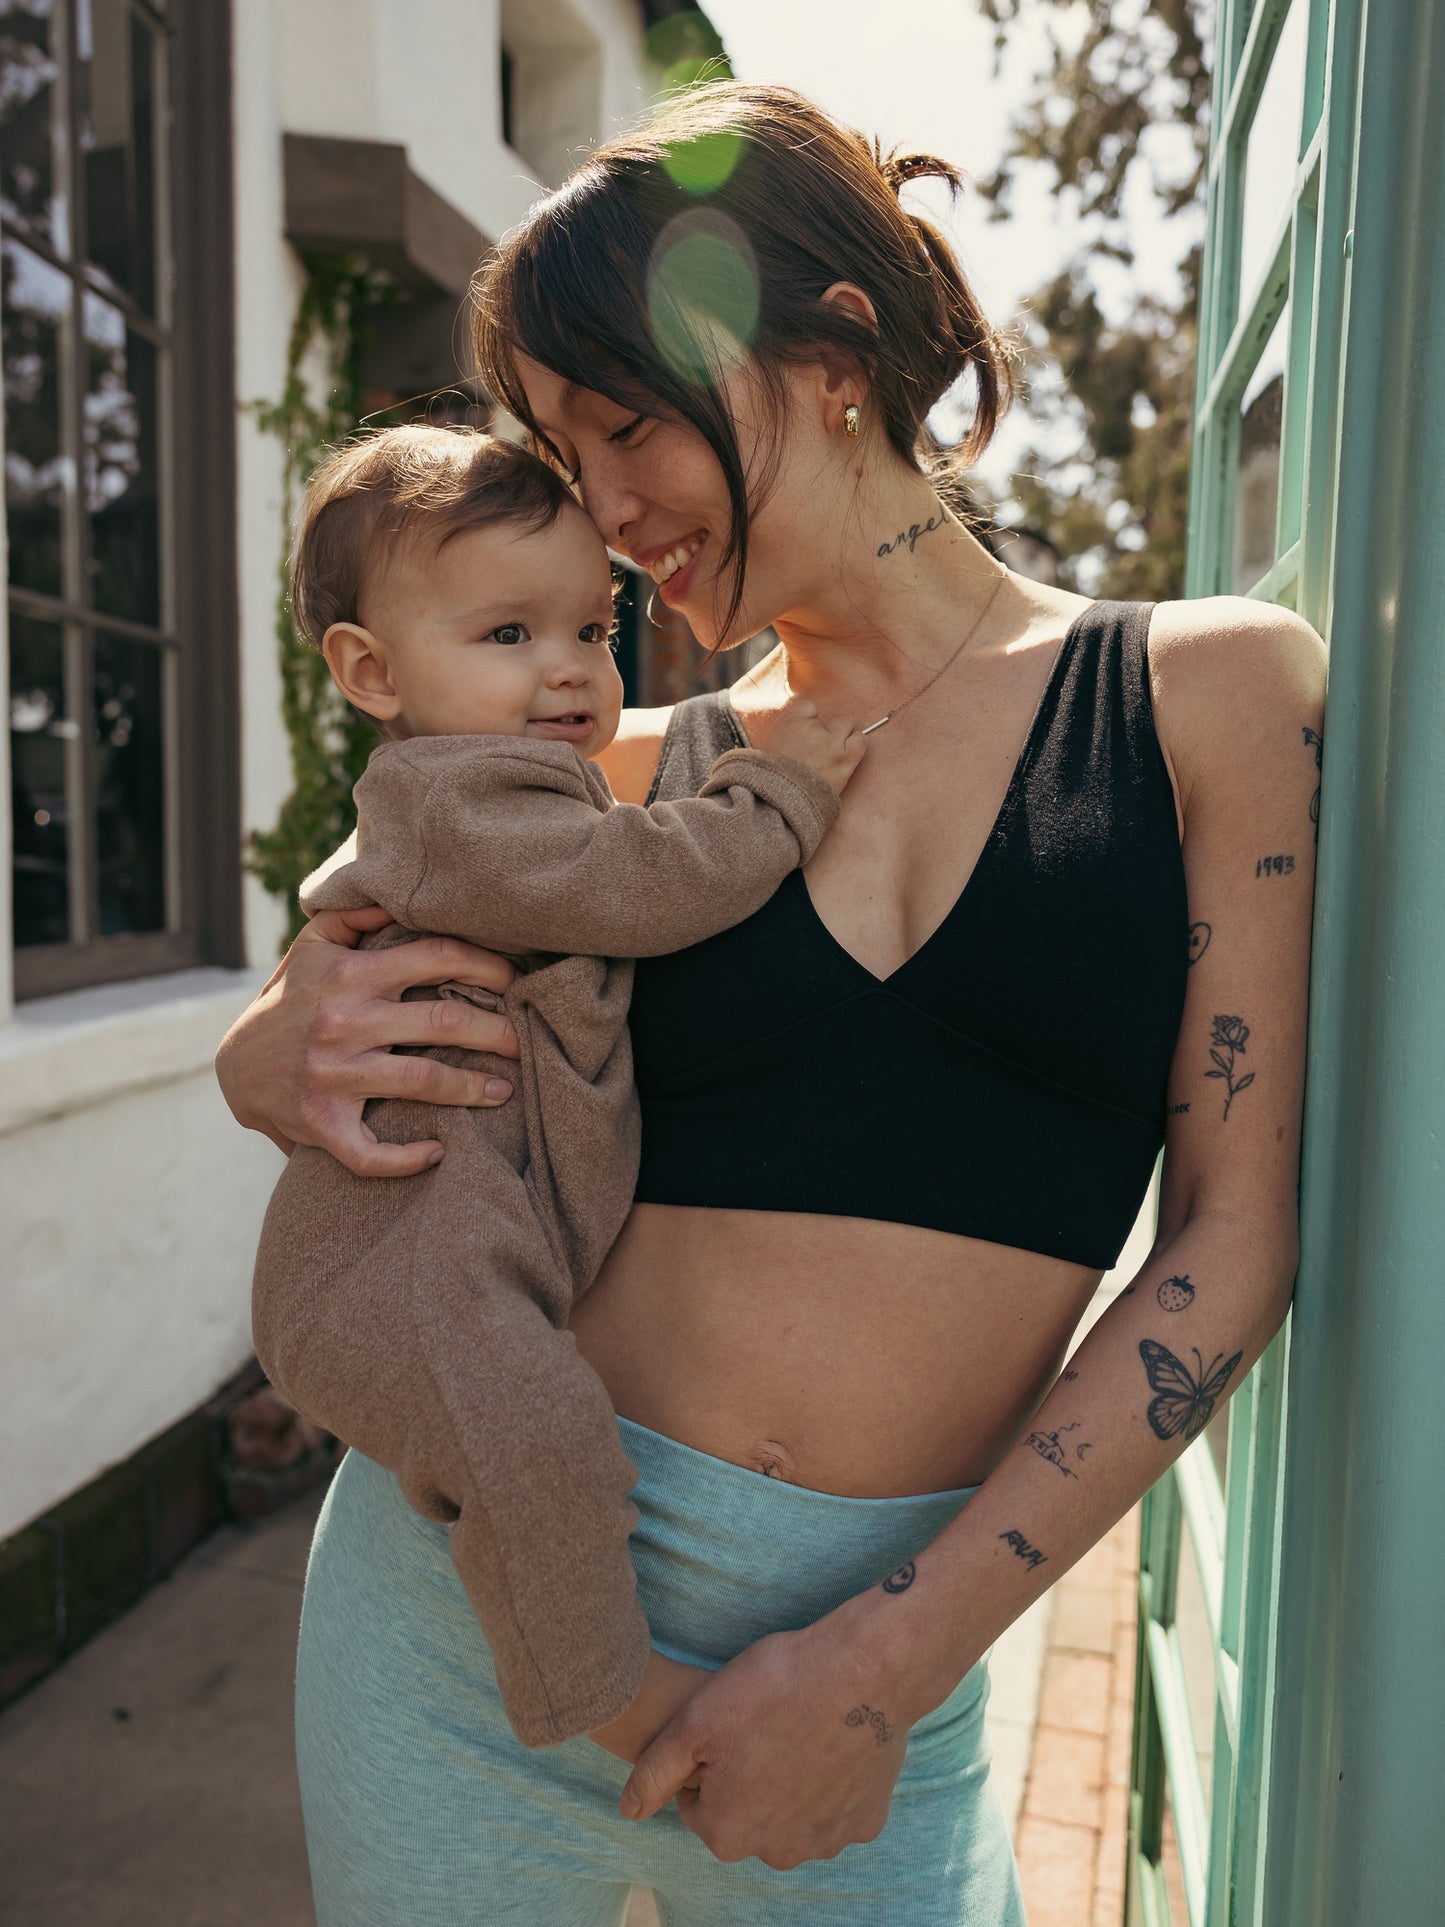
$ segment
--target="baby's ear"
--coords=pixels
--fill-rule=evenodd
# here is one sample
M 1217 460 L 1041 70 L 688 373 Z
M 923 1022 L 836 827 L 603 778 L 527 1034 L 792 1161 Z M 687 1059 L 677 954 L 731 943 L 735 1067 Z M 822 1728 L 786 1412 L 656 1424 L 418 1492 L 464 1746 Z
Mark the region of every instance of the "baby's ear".
M 333 681 L 342 695 L 354 706 L 381 723 L 390 723 L 400 714 L 401 700 L 391 676 L 384 646 L 372 632 L 359 624 L 345 621 L 331 624 L 322 639 L 321 648 Z

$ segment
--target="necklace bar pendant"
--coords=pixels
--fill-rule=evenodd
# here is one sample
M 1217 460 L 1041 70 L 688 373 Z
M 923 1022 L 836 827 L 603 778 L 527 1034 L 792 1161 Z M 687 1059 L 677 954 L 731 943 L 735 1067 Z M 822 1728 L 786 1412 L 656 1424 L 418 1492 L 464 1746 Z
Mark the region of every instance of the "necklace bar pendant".
M 890 720 L 894 712 L 889 712 L 873 723 L 865 727 L 860 733 L 866 736 L 880 728 Z

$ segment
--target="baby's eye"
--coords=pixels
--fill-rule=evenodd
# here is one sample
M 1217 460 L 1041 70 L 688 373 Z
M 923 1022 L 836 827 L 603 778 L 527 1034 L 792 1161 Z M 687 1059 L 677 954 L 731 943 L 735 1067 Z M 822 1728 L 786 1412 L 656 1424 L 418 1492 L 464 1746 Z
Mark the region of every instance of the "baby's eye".
M 505 645 L 516 645 L 528 641 L 528 635 L 525 626 L 518 622 L 500 624 L 489 632 L 485 638 Z
M 592 644 L 604 644 L 615 646 L 617 631 L 616 625 L 599 622 L 593 622 L 583 626 L 578 633 L 581 642 Z

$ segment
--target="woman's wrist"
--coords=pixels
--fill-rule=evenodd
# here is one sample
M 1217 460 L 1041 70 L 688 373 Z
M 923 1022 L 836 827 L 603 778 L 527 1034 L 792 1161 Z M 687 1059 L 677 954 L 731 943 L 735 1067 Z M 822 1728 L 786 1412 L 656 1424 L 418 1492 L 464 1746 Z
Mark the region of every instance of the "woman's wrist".
M 917 1568 L 906 1566 L 884 1583 L 848 1600 L 827 1617 L 833 1634 L 846 1644 L 855 1663 L 889 1717 L 909 1727 L 942 1704 L 986 1650 L 971 1650 L 955 1615 L 940 1608 L 926 1613 L 907 1597 L 916 1579 L 899 1580 Z

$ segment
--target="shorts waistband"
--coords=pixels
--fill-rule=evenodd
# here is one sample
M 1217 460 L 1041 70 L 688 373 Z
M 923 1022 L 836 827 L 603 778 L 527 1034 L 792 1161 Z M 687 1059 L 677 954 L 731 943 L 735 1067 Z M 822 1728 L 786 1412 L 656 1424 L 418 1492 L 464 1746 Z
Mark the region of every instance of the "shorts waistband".
M 618 1418 L 621 1441 L 640 1474 L 632 1495 L 640 1517 L 629 1544 L 655 1647 L 680 1659 L 717 1667 L 768 1633 L 805 1627 L 914 1559 L 965 1505 L 977 1487 L 897 1497 L 861 1498 L 823 1492 L 776 1479 L 697 1450 L 624 1418 Z

